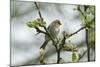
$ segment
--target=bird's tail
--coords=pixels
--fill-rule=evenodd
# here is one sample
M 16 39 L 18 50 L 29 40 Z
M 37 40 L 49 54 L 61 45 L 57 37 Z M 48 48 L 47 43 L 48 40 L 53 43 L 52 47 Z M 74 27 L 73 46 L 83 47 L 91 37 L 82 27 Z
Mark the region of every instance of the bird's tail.
M 44 49 L 45 49 L 46 45 L 47 45 L 48 41 L 45 41 L 40 48 L 41 50 L 41 48 Z

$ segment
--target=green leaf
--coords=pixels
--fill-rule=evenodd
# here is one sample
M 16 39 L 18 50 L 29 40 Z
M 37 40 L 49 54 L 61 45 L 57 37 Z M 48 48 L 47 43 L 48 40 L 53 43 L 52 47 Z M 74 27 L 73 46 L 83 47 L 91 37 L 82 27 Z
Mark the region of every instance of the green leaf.
M 77 59 L 76 53 L 74 51 L 72 54 L 72 60 L 74 63 Z
M 38 23 L 40 27 L 46 26 L 46 22 L 41 20 L 41 18 L 37 18 L 36 20 Z
M 38 22 L 36 20 L 32 21 L 33 20 L 29 21 L 26 23 L 28 27 L 33 28 L 35 28 L 39 26 Z
M 33 28 L 34 28 L 34 23 L 31 21 L 29 21 L 26 23 L 28 27 Z
M 33 21 L 34 25 L 35 28 L 39 26 L 39 24 L 37 20 L 35 20 Z

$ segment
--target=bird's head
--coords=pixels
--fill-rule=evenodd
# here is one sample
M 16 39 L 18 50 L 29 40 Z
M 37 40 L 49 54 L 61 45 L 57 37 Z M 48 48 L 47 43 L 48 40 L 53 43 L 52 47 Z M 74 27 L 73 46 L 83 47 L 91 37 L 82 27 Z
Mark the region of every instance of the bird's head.
M 57 19 L 55 20 L 51 23 L 54 27 L 58 28 L 61 24 L 62 25 L 60 21 L 60 20 Z

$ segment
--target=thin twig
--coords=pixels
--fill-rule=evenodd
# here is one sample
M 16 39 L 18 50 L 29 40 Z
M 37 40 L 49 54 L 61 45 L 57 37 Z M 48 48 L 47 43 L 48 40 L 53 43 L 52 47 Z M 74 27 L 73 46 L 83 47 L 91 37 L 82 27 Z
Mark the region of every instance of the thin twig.
M 42 22 L 43 20 L 43 19 L 42 15 L 40 11 L 40 9 L 35 1 L 34 3 L 38 11 L 39 16 L 41 20 Z
M 60 57 L 61 59 L 60 54 L 60 52 L 63 47 L 63 45 L 64 45 L 66 40 L 66 36 L 64 34 L 63 37 L 63 38 L 60 45 L 59 43 L 59 47 L 60 46 L 57 52 L 58 54 L 57 58 L 58 58 L 57 62 L 59 65 L 60 61 Z
M 80 31 L 86 28 L 87 27 L 81 27 L 80 29 L 73 33 L 68 36 L 68 38 L 76 34 Z
M 84 57 L 84 56 L 87 52 L 87 51 L 86 49 L 80 57 L 79 55 L 78 62 Z
M 35 28 L 38 33 L 40 33 L 47 34 L 47 33 L 41 30 L 37 27 Z

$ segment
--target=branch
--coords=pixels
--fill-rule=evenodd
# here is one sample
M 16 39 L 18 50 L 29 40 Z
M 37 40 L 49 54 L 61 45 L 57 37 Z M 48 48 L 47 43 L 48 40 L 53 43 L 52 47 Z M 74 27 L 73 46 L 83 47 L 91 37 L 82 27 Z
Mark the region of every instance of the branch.
M 61 59 L 60 54 L 60 52 L 63 47 L 64 43 L 65 45 L 66 38 L 65 31 L 63 34 L 63 38 L 61 42 L 61 44 L 59 44 L 60 48 L 58 49 L 57 54 L 58 52 L 57 59 L 58 57 L 57 63 L 60 63 L 60 57 Z M 62 46 L 60 46 L 60 45 L 61 45 Z
M 40 33 L 47 34 L 47 33 L 41 30 L 37 27 L 35 28 L 38 33 Z
M 80 6 L 78 6 L 77 9 L 83 16 L 85 16 L 81 9 L 80 10 Z
M 87 58 L 89 62 L 90 60 L 90 48 L 89 44 L 88 39 L 89 30 L 87 28 L 86 31 L 86 38 L 87 50 Z
M 80 29 L 73 33 L 68 36 L 68 38 L 76 34 L 82 30 L 86 28 L 87 27 L 81 27 Z
M 87 50 L 85 50 L 81 56 L 79 55 L 78 63 L 80 61 L 87 52 Z
M 42 22 L 43 20 L 43 19 L 42 15 L 40 11 L 40 9 L 35 1 L 34 3 L 38 11 L 39 16 L 41 20 Z

